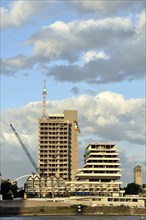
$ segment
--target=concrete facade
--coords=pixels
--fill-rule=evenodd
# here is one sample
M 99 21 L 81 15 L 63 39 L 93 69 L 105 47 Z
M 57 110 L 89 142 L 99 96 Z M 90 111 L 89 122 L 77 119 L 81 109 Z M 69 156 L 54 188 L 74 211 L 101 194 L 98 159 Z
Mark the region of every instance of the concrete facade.
M 78 166 L 78 135 L 79 131 L 77 119 L 77 110 L 65 110 L 63 114 L 51 114 L 47 116 L 43 116 L 39 121 L 39 130 L 38 141 L 39 139 L 38 147 L 39 145 L 38 152 L 38 172 L 39 176 L 48 177 L 52 177 L 56 176 L 57 178 L 62 177 L 65 181 L 69 180 L 73 180 L 77 172 Z
M 117 150 L 116 145 L 112 143 L 102 142 L 96 142 L 90 144 L 85 148 L 84 159 L 84 164 L 83 168 L 78 170 L 78 172 L 76 176 L 76 180 L 77 180 L 76 184 L 77 186 L 77 182 L 81 192 L 85 192 L 83 191 L 89 192 L 96 195 L 109 196 L 123 196 L 124 191 L 119 189 L 122 182 L 116 181 L 120 179 L 121 175 L 120 170 L 121 172 L 121 165 L 118 151 Z
M 92 143 L 88 145 L 85 149 L 84 158 L 84 166 L 82 169 L 78 170 L 78 174 L 76 176 L 77 180 L 94 181 L 106 182 L 113 181 L 119 179 L 120 179 L 121 175 L 120 171 L 121 171 L 120 165 L 121 165 L 120 161 L 119 154 L 115 145 L 116 144 L 111 143 L 101 142 L 95 142 L 97 143 Z
M 30 176 L 27 181 L 27 191 L 31 193 L 32 192 L 37 193 L 37 195 L 45 196 L 49 196 L 49 195 L 53 197 L 59 195 L 78 195 L 86 196 L 84 195 L 109 196 L 123 196 L 124 190 L 120 190 L 120 185 L 121 187 L 122 182 L 116 180 L 120 179 L 121 174 L 120 173 L 121 170 L 120 165 L 119 153 L 117 151 L 115 144 L 111 143 L 105 143 L 97 142 L 88 145 L 85 150 L 84 159 L 85 164 L 83 168 L 79 169 L 74 179 L 70 180 L 66 180 L 62 173 L 59 169 L 60 177 L 55 173 L 52 175 L 48 173 L 46 176 L 36 175 L 38 176 Z M 55 163 L 57 168 L 55 169 L 63 167 L 62 166 L 61 162 L 57 167 L 57 163 Z M 51 164 L 50 165 L 51 168 Z
M 65 196 L 73 195 L 74 196 L 89 196 L 93 195 L 100 196 L 123 196 L 124 191 L 120 190 L 120 188 L 121 182 L 109 182 L 105 183 L 98 181 L 88 182 L 90 181 L 66 181 L 65 182 L 63 178 L 56 178 L 55 176 L 51 178 L 50 177 L 44 178 L 45 177 L 40 177 L 37 175 L 32 175 L 28 177 L 27 182 L 27 193 L 33 193 L 40 197 L 44 197 Z

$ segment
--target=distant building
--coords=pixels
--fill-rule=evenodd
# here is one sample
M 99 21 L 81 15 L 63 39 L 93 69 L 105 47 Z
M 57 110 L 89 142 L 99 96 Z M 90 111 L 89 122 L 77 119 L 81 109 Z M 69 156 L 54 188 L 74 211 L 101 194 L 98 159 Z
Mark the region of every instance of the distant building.
M 134 168 L 134 183 L 140 185 L 141 187 L 143 182 L 142 179 L 142 167 L 138 165 Z

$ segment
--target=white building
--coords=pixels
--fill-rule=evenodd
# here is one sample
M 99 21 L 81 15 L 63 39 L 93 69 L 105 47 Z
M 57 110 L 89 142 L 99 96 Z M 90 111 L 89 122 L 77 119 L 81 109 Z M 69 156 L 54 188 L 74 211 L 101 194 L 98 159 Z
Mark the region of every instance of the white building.
M 115 144 L 111 143 L 97 142 L 88 145 L 85 150 L 84 157 L 84 164 L 83 168 L 78 170 L 78 172 L 76 176 L 76 181 L 67 183 L 71 185 L 70 188 L 72 192 L 75 187 L 75 191 L 78 192 L 87 193 L 102 196 L 122 196 L 124 192 L 120 190 L 120 185 L 123 183 L 119 181 L 121 175 L 120 171 L 121 171 L 120 165 L 121 166 L 119 155 L 119 154 L 115 145 Z
M 121 178 L 120 170 L 121 172 L 120 164 L 121 166 L 120 161 L 119 154 L 115 145 L 116 144 L 110 143 L 102 143 L 96 142 L 98 143 L 93 143 L 88 145 L 85 150 L 84 159 L 84 166 L 83 168 L 79 170 L 78 174 L 76 176 L 77 180 L 95 181 L 106 182 L 114 181 Z

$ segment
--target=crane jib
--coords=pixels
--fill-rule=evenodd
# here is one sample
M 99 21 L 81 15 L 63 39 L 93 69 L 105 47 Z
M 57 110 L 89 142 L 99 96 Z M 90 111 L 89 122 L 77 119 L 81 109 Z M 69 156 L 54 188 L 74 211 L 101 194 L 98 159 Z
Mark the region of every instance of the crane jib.
M 12 124 L 10 124 L 10 126 L 12 129 L 12 130 L 17 138 L 22 147 L 29 159 L 31 163 L 35 169 L 36 172 L 38 172 L 37 164 L 35 162 L 28 150 L 24 143 L 22 141 L 19 135 L 16 131 Z

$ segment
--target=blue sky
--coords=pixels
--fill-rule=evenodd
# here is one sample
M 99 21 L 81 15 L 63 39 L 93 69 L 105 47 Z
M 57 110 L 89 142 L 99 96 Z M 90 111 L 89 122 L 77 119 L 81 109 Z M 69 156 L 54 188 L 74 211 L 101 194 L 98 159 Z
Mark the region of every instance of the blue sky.
M 80 124 L 81 133 L 79 136 L 79 166 L 82 166 L 84 149 L 91 141 L 107 141 L 116 143 L 121 154 L 122 170 L 123 174 L 122 181 L 126 183 L 133 181 L 133 167 L 138 164 L 142 166 L 144 173 L 145 169 L 144 163 L 145 161 L 145 91 L 146 80 L 145 75 L 145 1 L 141 0 L 137 1 L 99 1 L 101 0 L 89 1 L 85 0 L 81 1 L 50 1 L 46 0 L 38 1 L 35 0 L 15 1 L 2 0 L 1 3 L 1 121 L 2 171 L 4 178 L 10 178 L 14 179 L 31 171 L 26 158 L 14 135 L 10 132 L 9 123 L 15 124 L 21 136 L 24 136 L 24 140 L 37 152 L 37 127 L 38 119 L 42 113 L 42 91 L 44 78 L 47 82 L 47 109 L 48 113 L 62 113 L 64 109 L 74 109 L 78 110 L 78 117 Z M 16 167 L 22 160 L 26 166 Z M 18 155 L 14 154 L 17 150 Z

